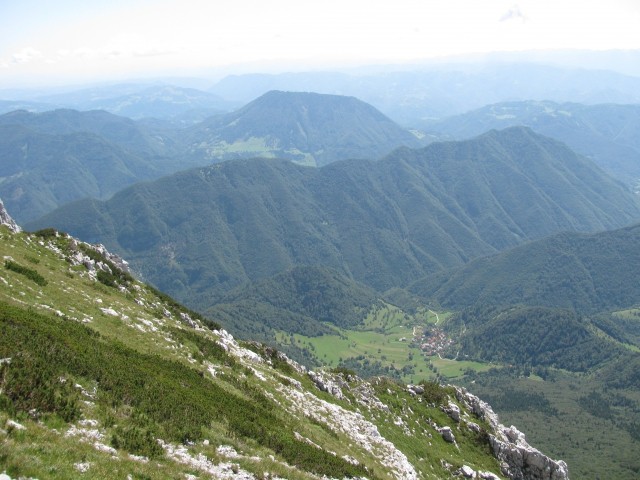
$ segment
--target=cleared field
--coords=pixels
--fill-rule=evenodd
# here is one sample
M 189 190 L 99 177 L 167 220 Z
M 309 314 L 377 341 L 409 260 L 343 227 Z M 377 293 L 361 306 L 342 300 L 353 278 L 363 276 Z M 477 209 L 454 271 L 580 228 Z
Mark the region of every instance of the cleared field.
M 330 366 L 346 365 L 364 375 L 390 374 L 399 378 L 408 383 L 416 383 L 422 380 L 433 379 L 439 375 L 448 379 L 462 376 L 464 371 L 469 369 L 479 372 L 488 370 L 492 365 L 475 362 L 442 359 L 437 356 L 426 356 L 420 349 L 419 344 L 423 330 L 426 326 L 444 323 L 449 316 L 450 312 L 436 312 L 426 309 L 415 315 L 409 315 L 393 305 L 386 304 L 374 306 L 367 316 L 362 325 L 355 330 L 340 329 L 331 325 L 336 334 L 316 337 L 286 334 L 282 332 L 277 335 L 277 342 L 284 344 L 295 342 L 297 347 L 307 349 L 323 364 Z

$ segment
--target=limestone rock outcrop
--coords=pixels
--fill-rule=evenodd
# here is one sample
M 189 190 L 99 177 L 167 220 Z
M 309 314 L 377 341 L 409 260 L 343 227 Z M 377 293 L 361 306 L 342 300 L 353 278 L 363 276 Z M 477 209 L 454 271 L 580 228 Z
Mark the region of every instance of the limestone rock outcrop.
M 12 232 L 17 233 L 21 231 L 21 227 L 16 224 L 16 223 L 6 210 L 3 203 L 0 198 L 0 225 L 4 225 L 8 227 Z
M 489 423 L 493 433 L 489 433 L 489 441 L 494 455 L 501 463 L 502 474 L 513 480 L 569 480 L 567 464 L 561 460 L 553 460 L 528 444 L 523 433 L 513 426 L 508 428 L 499 423 L 497 415 L 493 411 L 491 406 L 463 388 L 456 387 L 456 398 L 477 416 Z

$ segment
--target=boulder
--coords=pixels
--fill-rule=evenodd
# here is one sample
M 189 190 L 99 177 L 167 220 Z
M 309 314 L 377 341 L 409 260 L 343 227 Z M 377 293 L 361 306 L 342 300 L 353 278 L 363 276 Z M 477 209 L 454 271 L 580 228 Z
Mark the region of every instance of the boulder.
M 476 478 L 476 472 L 470 467 L 464 464 L 461 468 L 456 471 L 456 475 L 461 475 L 465 478 Z
M 310 371 L 308 374 L 309 377 L 320 390 L 328 393 L 339 399 L 345 398 L 344 397 L 342 390 L 339 384 L 323 372 Z
M 407 388 L 410 394 L 415 395 L 420 395 L 424 393 L 424 388 L 420 385 L 413 385 L 411 384 L 407 386 Z
M 445 427 L 441 427 L 438 431 L 442 436 L 444 440 L 450 443 L 455 443 L 455 437 L 450 427 L 446 426 Z

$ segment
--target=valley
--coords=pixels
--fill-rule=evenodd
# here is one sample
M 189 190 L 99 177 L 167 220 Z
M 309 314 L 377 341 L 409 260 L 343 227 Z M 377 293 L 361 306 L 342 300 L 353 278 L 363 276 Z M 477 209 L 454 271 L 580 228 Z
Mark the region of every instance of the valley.
M 121 260 L 99 246 L 89 245 L 50 229 L 29 234 L 13 231 L 15 224 L 0 225 L 0 253 L 6 263 L 0 272 L 3 288 L 0 292 L 0 407 L 0 458 L 4 474 L 11 477 L 68 478 L 86 474 L 92 478 L 111 478 L 115 475 L 150 478 L 202 475 L 218 478 L 242 478 L 271 477 L 313 479 L 321 475 L 376 478 L 441 478 L 463 471 L 481 472 L 487 478 L 499 478 L 501 468 L 512 476 L 521 470 L 514 458 L 501 453 L 502 464 L 491 455 L 490 436 L 515 455 L 531 452 L 545 468 L 566 479 L 566 466 L 541 455 L 527 445 L 512 443 L 488 406 L 462 390 L 425 383 L 427 393 L 416 396 L 415 391 L 384 377 L 368 382 L 338 369 L 308 370 L 269 347 L 255 342 L 238 342 L 221 327 L 130 276 Z M 444 412 L 440 405 L 454 405 L 458 416 Z M 455 445 L 440 433 L 455 430 Z

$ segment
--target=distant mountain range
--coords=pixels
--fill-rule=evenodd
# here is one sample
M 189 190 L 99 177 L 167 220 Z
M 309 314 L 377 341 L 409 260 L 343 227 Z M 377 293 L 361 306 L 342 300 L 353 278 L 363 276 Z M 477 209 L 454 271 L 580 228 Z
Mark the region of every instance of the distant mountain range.
M 529 63 L 520 63 L 513 59 L 492 62 L 440 64 L 431 66 L 419 65 L 406 70 L 383 68 L 350 74 L 323 72 L 303 72 L 299 73 L 234 75 L 223 79 L 211 88 L 210 92 L 230 100 L 246 102 L 271 90 L 310 91 L 329 94 L 353 95 L 371 104 L 400 124 L 413 127 L 427 119 L 440 119 L 499 102 L 533 100 L 548 100 L 560 102 L 575 102 L 588 104 L 611 103 L 629 104 L 640 103 L 640 78 L 602 70 L 594 70 Z
M 321 265 L 333 268 L 379 291 L 408 284 L 428 274 L 563 230 L 594 231 L 622 226 L 640 218 L 637 199 L 582 156 L 578 156 L 562 144 L 521 127 L 501 131 L 493 131 L 469 141 L 437 143 L 419 150 L 401 149 L 377 162 L 358 160 L 337 162 L 318 169 L 295 165 L 287 161 L 258 159 L 227 162 L 184 172 L 123 190 L 108 201 L 85 200 L 70 204 L 28 225 L 29 229 L 53 226 L 92 242 L 101 242 L 130 259 L 138 272 L 160 288 L 202 309 L 213 304 L 217 296 L 247 281 L 270 277 L 298 265 Z
M 395 124 L 372 107 L 354 98 L 300 93 L 271 92 L 232 114 L 213 117 L 189 129 L 177 128 L 169 122 L 151 121 L 139 122 L 101 110 L 83 112 L 67 109 L 36 113 L 21 110 L 0 115 L 0 196 L 20 222 L 30 221 L 67 202 L 88 196 L 103 199 L 131 184 L 189 168 L 228 159 L 256 155 L 286 158 L 316 166 L 351 157 L 377 158 L 400 146 L 417 146 L 421 144 L 415 136 Z
M 148 157 L 163 156 L 173 153 L 167 140 L 151 134 L 134 121 L 128 118 L 112 114 L 102 110 L 80 111 L 69 109 L 58 109 L 40 113 L 34 113 L 23 110 L 14 111 L 0 116 L 0 125 L 21 125 L 41 134 L 54 135 L 61 135 L 73 133 L 91 133 L 117 145 L 131 153 L 143 155 Z M 55 150 L 50 153 L 55 155 Z
M 640 105 L 626 105 L 610 104 L 586 105 L 571 103 L 560 104 L 548 101 L 526 101 L 494 104 L 456 116 L 439 121 L 423 122 L 420 127 L 438 136 L 461 139 L 473 137 L 491 129 L 499 129 L 517 125 L 528 126 L 538 133 L 563 141 L 575 151 L 590 158 L 603 169 L 627 184 L 637 189 L 640 185 Z
M 354 158 L 377 158 L 400 146 L 417 147 L 421 145 L 418 138 L 396 124 L 371 106 L 355 98 L 311 93 L 270 91 L 235 112 L 211 118 L 191 128 L 187 134 L 189 155 L 206 161 L 255 156 L 285 158 L 302 164 L 320 166 L 339 160 Z
M 634 64 L 638 56 L 637 51 L 608 52 L 598 61 L 590 51 L 581 53 L 592 58 L 586 61 L 577 60 L 575 52 L 565 52 L 551 57 L 541 51 L 528 58 L 535 58 L 534 62 L 522 62 L 522 55 L 505 54 L 481 59 L 464 59 L 420 65 L 367 67 L 346 73 L 320 71 L 291 73 L 229 75 L 209 88 L 207 80 L 167 79 L 150 82 L 123 83 L 52 92 L 23 90 L 0 90 L 0 114 L 17 109 L 41 111 L 63 108 L 86 110 L 102 109 L 136 119 L 159 119 L 177 127 L 192 125 L 214 114 L 232 111 L 272 90 L 306 92 L 356 97 L 370 104 L 403 126 L 414 128 L 425 120 L 440 119 L 499 102 L 532 100 L 594 104 L 607 103 L 640 104 L 640 81 Z M 612 66 L 619 71 L 606 71 Z
M 177 151 L 170 137 L 151 133 L 132 120 L 102 111 L 79 112 L 74 110 L 55 110 L 43 113 L 16 111 L 0 116 L 0 196 L 19 222 L 26 222 L 44 214 L 63 204 L 83 197 L 106 198 L 124 187 L 140 181 L 154 178 L 184 168 L 182 162 L 174 157 Z
M 144 178 L 158 177 L 162 173 L 152 162 L 142 156 L 131 153 L 95 134 L 82 132 L 56 135 L 42 134 L 18 125 L 0 125 L 0 196 L 9 208 L 14 209 L 16 219 L 21 222 L 36 218 L 67 202 L 83 197 L 106 198 L 123 187 L 134 183 Z
M 133 119 L 154 118 L 174 121 L 177 126 L 193 124 L 205 111 L 208 116 L 230 110 L 238 106 L 238 103 L 228 102 L 213 94 L 200 90 L 164 84 L 156 85 L 133 83 L 135 84 L 117 84 L 36 96 L 28 101 L 10 101 L 0 102 L 0 113 L 8 112 L 13 103 L 17 106 L 11 109 L 23 108 L 34 111 L 42 111 L 63 108 L 87 111 L 92 110 L 104 110 L 114 114 L 128 117 Z

